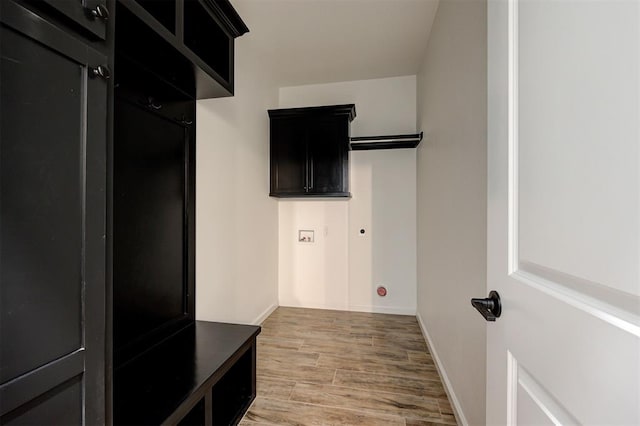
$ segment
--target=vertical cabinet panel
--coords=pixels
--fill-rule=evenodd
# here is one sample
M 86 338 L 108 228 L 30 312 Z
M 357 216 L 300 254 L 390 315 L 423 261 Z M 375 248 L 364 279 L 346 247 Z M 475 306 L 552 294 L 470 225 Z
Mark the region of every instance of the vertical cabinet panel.
M 81 269 L 82 245 L 83 171 L 80 167 L 84 150 L 84 118 L 82 114 L 86 88 L 81 65 L 27 37 L 3 27 L 0 35 L 2 54 L 2 105 L 0 174 L 2 195 L 0 229 L 2 238 L 0 279 L 2 283 L 2 336 L 0 381 L 5 382 L 81 347 L 82 283 Z
M 86 422 L 93 423 L 104 419 L 104 406 L 100 406 L 104 372 L 95 368 L 88 374 L 82 373 L 86 365 L 102 365 L 104 354 L 104 274 L 106 111 L 106 81 L 89 77 L 91 67 L 107 63 L 105 57 L 22 6 L 3 0 L 0 10 L 0 342 L 0 420 L 2 424 Z

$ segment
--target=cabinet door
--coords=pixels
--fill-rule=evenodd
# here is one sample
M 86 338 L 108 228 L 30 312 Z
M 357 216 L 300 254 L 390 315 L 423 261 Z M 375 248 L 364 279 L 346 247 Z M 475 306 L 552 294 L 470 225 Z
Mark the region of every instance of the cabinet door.
M 110 13 L 106 6 L 107 0 L 43 0 L 51 6 L 71 19 L 88 31 L 94 36 L 103 40 L 106 38 L 106 23 L 110 16 Z
M 271 190 L 270 195 L 283 196 L 290 196 L 304 194 L 307 190 L 307 168 L 306 123 L 299 119 L 272 119 L 270 124 L 271 144 L 270 160 L 271 164 Z
M 106 113 L 107 84 L 103 79 L 89 77 L 91 67 L 106 63 L 106 58 L 70 35 L 18 4 L 5 0 L 0 3 L 0 339 L 0 424 L 104 424 L 105 253 Z
M 348 120 L 344 117 L 315 118 L 309 126 L 308 133 L 309 193 L 315 194 L 338 195 L 348 195 L 348 159 L 349 127 Z

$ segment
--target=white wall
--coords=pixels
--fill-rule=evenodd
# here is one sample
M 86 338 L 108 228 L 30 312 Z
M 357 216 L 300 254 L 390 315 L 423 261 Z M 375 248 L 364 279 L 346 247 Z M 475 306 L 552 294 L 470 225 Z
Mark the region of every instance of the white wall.
M 348 205 L 346 201 L 331 201 L 309 200 L 302 201 L 282 200 L 279 203 L 279 305 L 344 310 L 348 309 L 348 227 Z M 314 230 L 314 243 L 298 242 L 298 230 Z
M 301 86 L 283 87 L 279 89 L 279 108 L 287 108 L 356 103 L 356 117 L 351 126 L 351 136 L 371 136 L 375 135 L 413 133 L 416 128 L 416 76 L 404 76 L 398 77 Z
M 267 109 L 277 106 L 278 92 L 260 65 L 262 61 L 252 50 L 252 32 L 236 40 L 236 67 L 235 96 L 230 98 L 203 100 L 197 102 L 196 241 L 196 313 L 199 320 L 245 323 L 258 323 L 278 306 L 277 268 L 278 262 L 278 213 L 277 202 L 269 197 L 269 137 Z
M 415 313 L 416 282 L 415 275 L 416 226 L 415 217 L 415 150 L 389 150 L 385 151 L 350 152 L 350 184 L 353 197 L 349 200 L 279 200 L 279 292 L 281 305 L 411 314 Z M 416 116 L 416 76 L 403 77 L 303 86 L 280 88 L 280 108 L 355 103 L 357 116 L 352 125 L 352 136 L 414 133 Z M 314 229 L 315 243 L 301 243 L 296 240 L 299 229 Z M 388 287 L 389 295 L 382 299 L 374 293 L 380 283 Z M 365 235 L 359 235 L 360 228 L 365 228 Z
M 418 79 L 418 127 L 425 131 L 425 137 L 418 151 L 418 317 L 429 338 L 431 347 L 462 423 L 477 425 L 485 423 L 486 322 L 470 305 L 470 297 L 486 297 L 486 171 L 486 0 L 448 0 L 440 3 L 431 32 L 425 57 Z
M 350 310 L 414 315 L 416 311 L 416 149 L 394 149 L 387 150 L 355 151 L 351 152 L 351 168 L 352 198 L 349 202 L 349 289 L 348 298 Z M 384 285 L 388 292 L 384 298 L 376 295 L 376 287 Z M 359 229 L 364 229 L 365 233 L 361 234 Z

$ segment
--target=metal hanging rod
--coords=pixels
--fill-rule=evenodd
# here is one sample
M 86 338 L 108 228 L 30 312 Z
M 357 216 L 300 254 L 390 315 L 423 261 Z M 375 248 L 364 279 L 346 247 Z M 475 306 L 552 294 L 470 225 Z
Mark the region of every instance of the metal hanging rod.
M 351 150 L 363 150 L 384 149 L 413 148 L 417 147 L 423 137 L 423 131 L 418 134 L 392 135 L 382 136 L 376 136 L 354 137 L 350 138 L 351 146 Z

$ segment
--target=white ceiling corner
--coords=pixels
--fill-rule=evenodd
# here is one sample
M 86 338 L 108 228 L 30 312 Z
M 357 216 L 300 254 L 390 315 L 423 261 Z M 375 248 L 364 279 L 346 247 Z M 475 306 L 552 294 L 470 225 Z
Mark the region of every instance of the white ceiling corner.
M 416 74 L 423 57 L 434 16 L 437 9 L 438 0 L 232 0 L 233 4 L 251 30 L 237 42 L 249 43 L 264 63 L 264 67 L 272 70 L 280 87 L 379 78 Z

